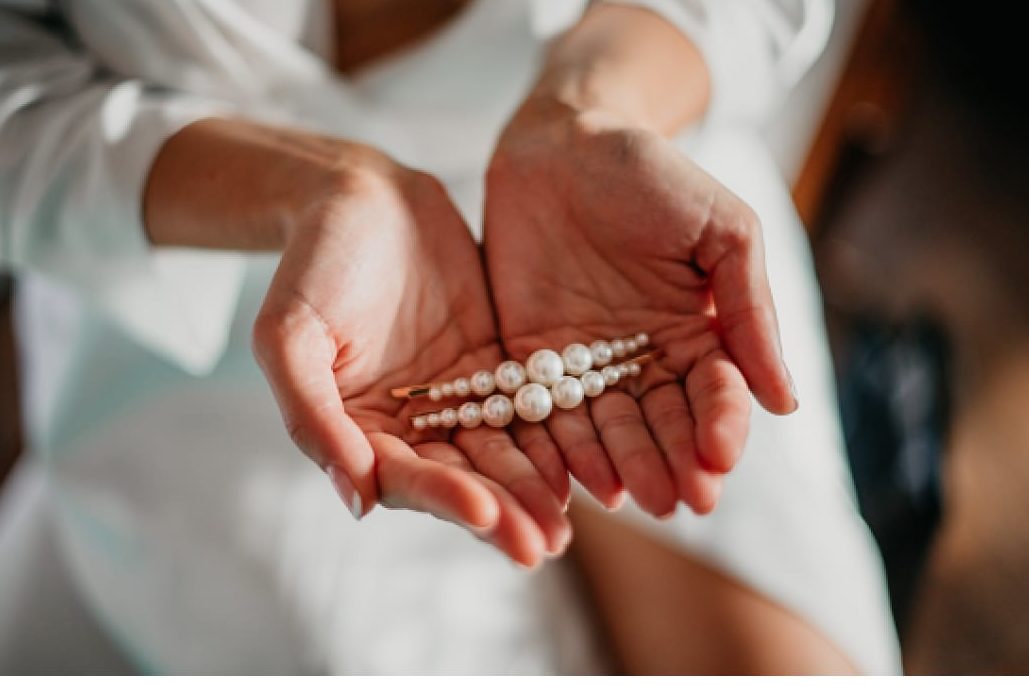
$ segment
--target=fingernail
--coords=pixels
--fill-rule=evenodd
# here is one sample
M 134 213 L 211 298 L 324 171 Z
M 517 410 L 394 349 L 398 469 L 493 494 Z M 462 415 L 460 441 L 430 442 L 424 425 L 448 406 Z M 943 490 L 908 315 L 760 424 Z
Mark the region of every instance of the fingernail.
M 360 520 L 363 515 L 362 501 L 361 496 L 343 470 L 334 465 L 330 465 L 326 471 L 338 495 L 343 501 L 355 519 Z
M 606 509 L 611 512 L 618 511 L 624 504 L 627 496 L 625 491 L 621 491 L 616 494 L 610 505 L 606 505 Z
M 794 410 L 799 409 L 799 399 L 795 382 L 791 374 L 786 367 L 786 373 L 788 381 L 789 386 L 789 390 L 794 401 Z

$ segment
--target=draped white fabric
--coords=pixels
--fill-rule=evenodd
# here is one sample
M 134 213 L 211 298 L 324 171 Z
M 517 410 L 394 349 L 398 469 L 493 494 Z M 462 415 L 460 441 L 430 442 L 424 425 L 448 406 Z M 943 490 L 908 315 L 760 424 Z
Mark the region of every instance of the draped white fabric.
M 0 0 L 0 265 L 24 275 L 20 313 L 29 423 L 34 450 L 47 458 L 66 548 L 75 576 L 92 606 L 141 667 L 155 671 L 536 672 L 603 670 L 581 611 L 559 564 L 536 576 L 525 575 L 458 530 L 417 514 L 377 512 L 360 525 L 347 520 L 324 477 L 293 450 L 249 352 L 248 327 L 274 264 L 273 258 L 192 250 L 154 250 L 144 238 L 139 195 L 150 163 L 163 141 L 196 118 L 228 113 L 364 140 L 443 178 L 475 232 L 479 233 L 483 172 L 495 135 L 531 80 L 545 41 L 575 21 L 587 4 L 582 0 L 479 0 L 428 42 L 376 64 L 354 79 L 341 79 L 325 64 L 317 0 L 77 0 Z M 887 673 L 899 669 L 879 560 L 854 504 L 841 444 L 817 292 L 801 232 L 780 177 L 753 130 L 821 49 L 832 13 L 829 0 L 631 0 L 667 17 L 699 45 L 712 72 L 714 100 L 703 124 L 681 140 L 683 148 L 756 207 L 767 229 L 771 279 L 781 314 L 785 350 L 804 400 L 799 414 L 782 421 L 755 411 L 753 437 L 716 513 L 702 520 L 682 512 L 667 523 L 645 522 L 630 510 L 624 515 L 795 610 L 833 638 L 862 670 Z

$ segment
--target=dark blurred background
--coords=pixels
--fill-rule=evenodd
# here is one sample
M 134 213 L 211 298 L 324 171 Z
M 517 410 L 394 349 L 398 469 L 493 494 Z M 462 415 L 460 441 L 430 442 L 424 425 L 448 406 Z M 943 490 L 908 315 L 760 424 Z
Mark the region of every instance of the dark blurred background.
M 768 136 L 793 146 L 783 170 L 792 180 L 795 200 L 809 230 L 822 284 L 839 385 L 841 411 L 861 507 L 883 552 L 908 673 L 1029 673 L 1029 385 L 1029 114 L 1025 94 L 1027 60 L 1021 4 L 988 0 L 839 0 L 838 23 L 827 55 L 795 96 L 810 116 L 786 112 L 785 134 Z M 0 488 L 21 448 L 10 302 L 16 283 L 0 275 Z
M 818 135 L 795 186 L 796 199 L 810 229 L 825 300 L 849 453 L 862 509 L 882 549 L 908 673 L 1029 673 L 1029 335 L 1029 109 L 1025 95 L 1027 59 L 1018 3 L 878 0 L 868 3 Z

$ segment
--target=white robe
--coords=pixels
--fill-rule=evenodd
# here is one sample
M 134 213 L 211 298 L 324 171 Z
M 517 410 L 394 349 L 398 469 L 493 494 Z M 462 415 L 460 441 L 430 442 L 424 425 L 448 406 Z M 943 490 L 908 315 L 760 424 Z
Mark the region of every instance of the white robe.
M 274 265 L 274 257 L 150 247 L 142 230 L 140 195 L 149 164 L 165 139 L 196 118 L 227 113 L 296 125 L 377 145 L 404 163 L 428 170 L 443 179 L 478 236 L 483 172 L 495 136 L 531 81 L 545 41 L 574 22 L 586 6 L 583 0 L 479 0 L 425 43 L 343 80 L 326 64 L 326 3 L 267 0 L 69 0 L 58 18 L 46 0 L 0 0 L 0 265 L 23 276 L 19 310 L 31 450 L 47 462 L 69 564 L 90 605 L 140 669 L 159 672 L 589 672 L 605 668 L 562 565 L 527 575 L 463 532 L 419 514 L 376 511 L 359 524 L 350 520 L 323 477 L 287 440 L 271 396 L 249 354 L 249 327 Z M 666 16 L 700 46 L 713 76 L 713 99 L 703 123 L 678 141 L 686 152 L 754 206 L 765 224 L 770 278 L 780 313 L 785 354 L 797 380 L 803 408 L 790 418 L 773 418 L 755 406 L 750 440 L 714 515 L 699 519 L 682 507 L 673 519 L 658 523 L 629 506 L 621 516 L 720 568 L 809 620 L 866 672 L 896 672 L 900 667 L 879 557 L 856 508 L 843 450 L 817 291 L 804 238 L 778 171 L 754 131 L 820 50 L 832 16 L 828 0 L 633 0 Z

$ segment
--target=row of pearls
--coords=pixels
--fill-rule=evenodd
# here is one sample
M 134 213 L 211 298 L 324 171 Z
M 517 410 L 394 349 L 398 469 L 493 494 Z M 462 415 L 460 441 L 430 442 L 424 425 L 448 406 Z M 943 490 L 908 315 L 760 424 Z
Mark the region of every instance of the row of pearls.
M 515 393 L 513 399 L 504 394 L 492 394 L 481 403 L 469 401 L 458 407 L 412 417 L 412 426 L 418 430 L 438 427 L 451 428 L 459 424 L 466 428 L 474 428 L 483 423 L 493 427 L 504 427 L 511 423 L 516 415 L 527 422 L 540 422 L 547 418 L 555 407 L 568 410 L 578 407 L 588 397 L 592 398 L 601 395 L 607 388 L 630 376 L 638 376 L 642 370 L 642 364 L 651 358 L 647 354 L 622 363 L 608 365 L 598 370 L 588 369 L 580 377 L 563 375 L 548 387 L 534 380 L 520 386 Z
M 462 377 L 438 384 L 395 389 L 391 392 L 396 397 L 410 398 L 425 395 L 435 402 L 450 397 L 464 398 L 473 395 L 484 398 L 498 390 L 506 394 L 514 394 L 528 382 L 550 387 L 566 375 L 580 376 L 595 367 L 602 368 L 611 364 L 613 360 L 633 354 L 650 343 L 648 333 L 640 332 L 631 337 L 615 339 L 610 341 L 596 340 L 588 346 L 581 343 L 572 343 L 565 347 L 560 354 L 550 349 L 537 350 L 531 354 L 524 365 L 512 360 L 501 362 L 494 371 L 480 370 L 468 377 Z

